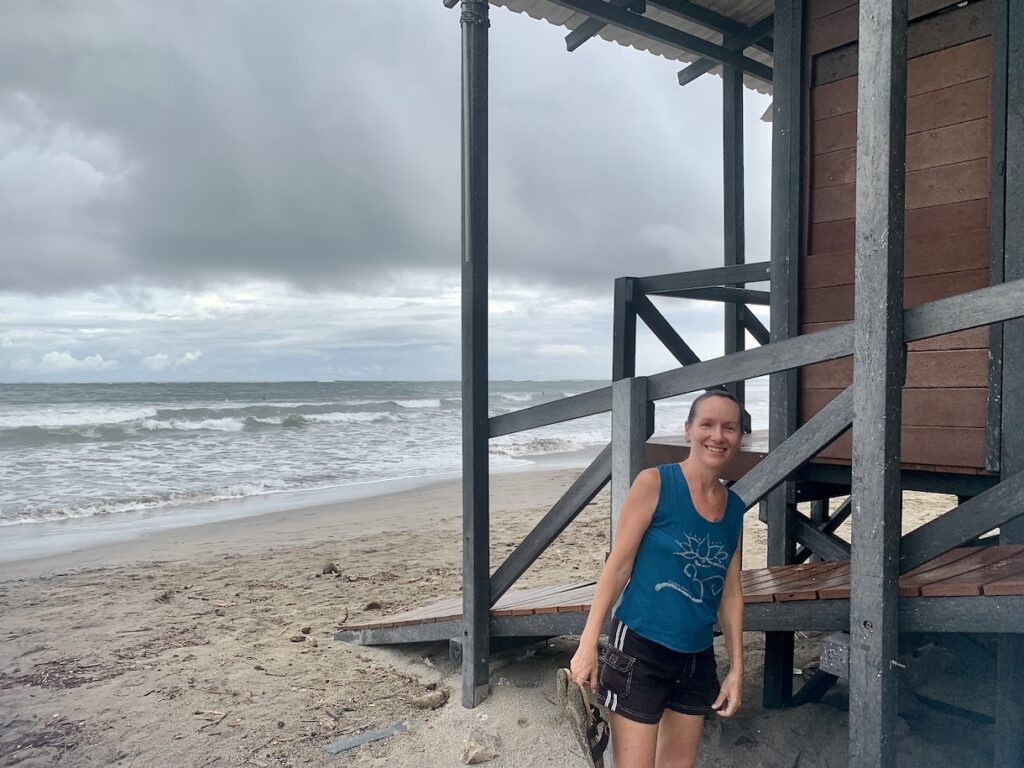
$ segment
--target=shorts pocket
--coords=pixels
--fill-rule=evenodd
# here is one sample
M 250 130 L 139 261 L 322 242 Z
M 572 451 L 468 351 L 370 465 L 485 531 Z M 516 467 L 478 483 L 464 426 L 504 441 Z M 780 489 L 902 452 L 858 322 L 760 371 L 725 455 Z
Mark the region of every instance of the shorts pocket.
M 599 676 L 600 685 L 605 689 L 622 697 L 628 696 L 630 690 L 636 658 L 628 655 L 619 650 L 611 648 L 604 648 L 602 653 Z

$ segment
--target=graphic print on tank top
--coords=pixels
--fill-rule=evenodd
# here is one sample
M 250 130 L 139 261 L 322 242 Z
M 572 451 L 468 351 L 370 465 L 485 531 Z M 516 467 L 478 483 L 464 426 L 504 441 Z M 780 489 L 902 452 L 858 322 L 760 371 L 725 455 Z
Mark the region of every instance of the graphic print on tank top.
M 723 591 L 729 556 L 728 551 L 720 545 L 710 541 L 710 536 L 700 537 L 684 534 L 685 541 L 675 540 L 680 550 L 673 553 L 683 559 L 682 577 L 683 584 L 672 580 L 657 583 L 654 588 L 656 592 L 666 589 L 674 590 L 682 594 L 695 603 L 702 604 L 706 598 L 717 597 Z

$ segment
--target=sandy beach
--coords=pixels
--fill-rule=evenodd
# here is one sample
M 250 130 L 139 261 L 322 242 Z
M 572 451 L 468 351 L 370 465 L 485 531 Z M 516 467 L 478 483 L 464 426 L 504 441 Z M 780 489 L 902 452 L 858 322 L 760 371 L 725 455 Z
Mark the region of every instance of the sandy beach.
M 583 766 L 554 701 L 553 671 L 571 658 L 571 637 L 498 652 L 492 660 L 492 695 L 475 711 L 460 707 L 458 669 L 448 658 L 447 643 L 401 648 L 361 648 L 332 640 L 337 625 L 418 606 L 460 591 L 460 507 L 458 482 L 450 481 L 383 496 L 161 532 L 134 541 L 0 566 L 0 766 L 134 766 L 461 766 L 463 745 L 472 728 L 481 728 L 501 742 L 494 766 Z M 840 683 L 818 704 L 769 713 L 760 708 L 761 635 L 747 633 L 745 705 L 738 717 L 708 723 L 701 766 L 840 766 L 846 763 L 846 688 Z M 991 758 L 991 727 L 922 705 L 919 697 L 906 702 L 899 725 L 900 766 L 984 765 Z M 908 661 L 908 689 L 986 715 L 987 650 L 983 642 L 958 641 L 919 649 Z M 501 561 L 564 489 L 576 472 L 563 469 L 492 476 L 492 565 Z M 520 582 L 524 587 L 596 578 L 607 543 L 607 494 L 601 494 Z M 333 756 L 323 746 L 360 732 L 389 726 L 407 722 L 407 732 Z M 948 499 L 907 494 L 905 522 L 910 529 L 953 503 Z M 751 511 L 746 522 L 745 566 L 764 565 L 764 529 Z M 812 669 L 821 638 L 800 637 L 796 665 Z M 448 700 L 436 709 L 418 707 L 424 697 L 437 701 Z M 323 575 L 326 563 L 336 563 L 341 573 Z

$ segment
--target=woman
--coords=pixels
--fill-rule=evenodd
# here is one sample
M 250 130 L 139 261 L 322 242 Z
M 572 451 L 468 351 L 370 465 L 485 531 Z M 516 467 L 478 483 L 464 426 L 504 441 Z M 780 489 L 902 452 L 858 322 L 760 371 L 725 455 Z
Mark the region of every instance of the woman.
M 694 399 L 684 429 L 691 450 L 685 461 L 641 471 L 622 503 L 613 546 L 597 585 L 590 614 L 569 669 L 573 680 L 588 687 L 609 710 L 615 768 L 690 768 L 695 763 L 705 716 L 711 709 L 725 717 L 732 716 L 740 706 L 743 672 L 742 639 L 743 600 L 740 582 L 742 518 L 746 505 L 720 482 L 726 467 L 741 444 L 741 406 L 728 392 L 713 390 Z M 713 646 L 713 627 L 716 617 L 721 625 L 730 661 L 729 673 L 719 684 Z M 607 647 L 598 659 L 598 636 L 620 594 L 610 627 Z

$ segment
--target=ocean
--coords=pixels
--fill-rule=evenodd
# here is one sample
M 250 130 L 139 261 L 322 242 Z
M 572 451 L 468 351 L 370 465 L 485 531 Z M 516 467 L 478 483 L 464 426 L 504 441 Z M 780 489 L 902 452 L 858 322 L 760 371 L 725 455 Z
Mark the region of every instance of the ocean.
M 424 482 L 460 472 L 461 404 L 460 382 L 338 382 L 240 383 L 0 384 L 0 539 L 15 526 L 23 537 L 32 526 L 62 521 L 137 520 L 159 516 L 168 520 L 206 505 L 225 510 L 224 501 L 302 492 L 343 493 L 356 487 L 389 489 L 387 481 Z M 528 467 L 554 459 L 582 466 L 610 437 L 610 417 L 603 414 L 490 441 L 491 467 L 496 471 Z M 497 381 L 490 384 L 489 407 L 492 416 L 603 386 L 601 381 Z M 679 433 L 689 405 L 689 397 L 659 402 L 656 417 L 657 433 Z M 767 423 L 767 382 L 758 379 L 748 385 L 748 406 L 757 429 Z

